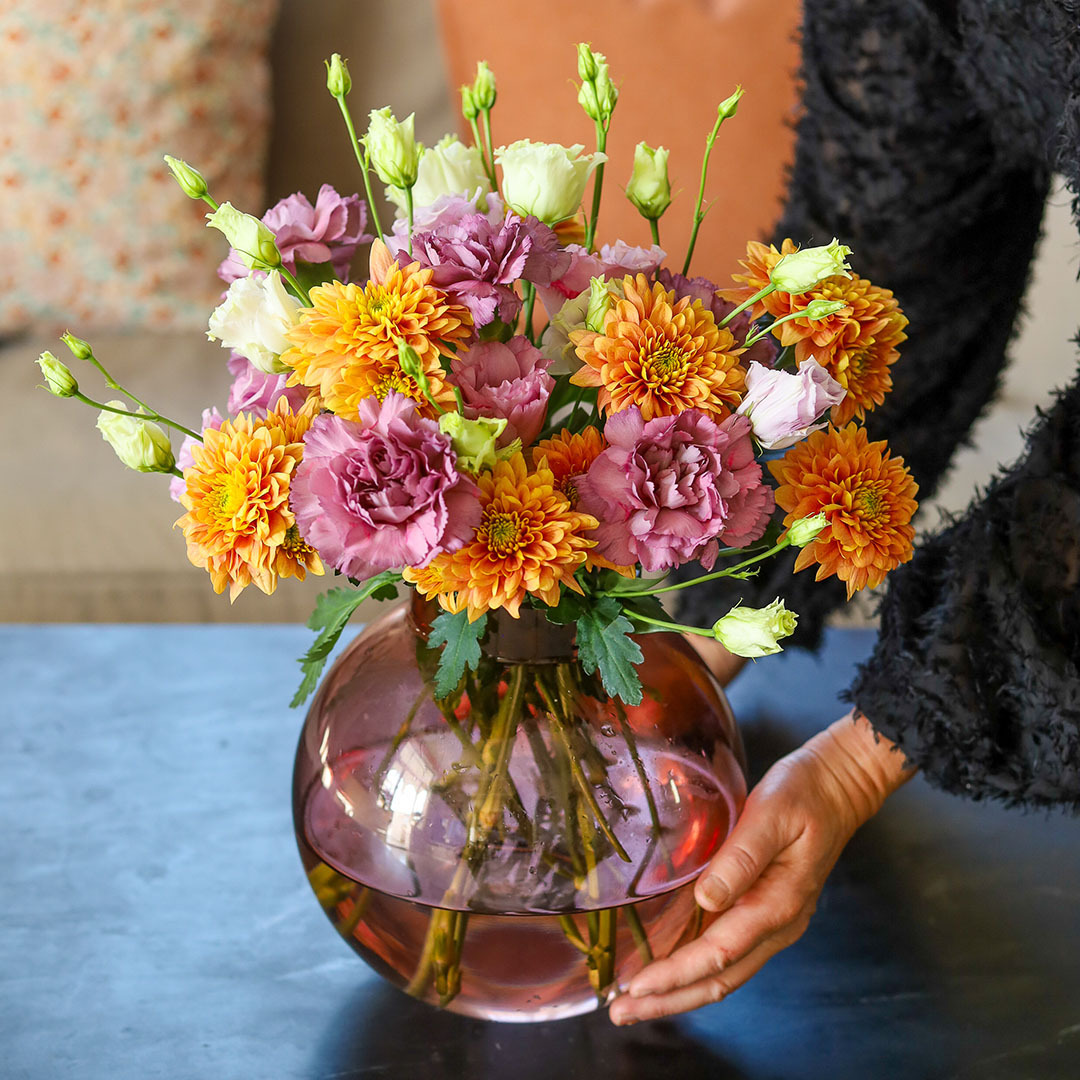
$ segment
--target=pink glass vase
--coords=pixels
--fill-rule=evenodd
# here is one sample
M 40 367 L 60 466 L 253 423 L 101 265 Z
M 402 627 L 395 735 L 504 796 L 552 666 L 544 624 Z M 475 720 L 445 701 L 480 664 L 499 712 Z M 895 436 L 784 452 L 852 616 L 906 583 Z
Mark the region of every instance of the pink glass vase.
M 664 956 L 702 931 L 705 917 L 693 900 L 693 881 L 730 830 L 746 794 L 740 738 L 722 690 L 694 650 L 675 634 L 642 635 L 644 701 L 633 708 L 609 697 L 576 660 L 571 629 L 549 625 L 540 612 L 523 609 L 520 621 L 493 615 L 480 666 L 447 699 L 434 699 L 431 683 L 439 654 L 425 644 L 431 610 L 416 602 L 395 609 L 360 633 L 324 678 L 301 731 L 294 776 L 294 817 L 301 858 L 316 896 L 336 928 L 355 951 L 394 984 L 422 1000 L 474 1017 L 526 1022 L 572 1016 L 606 1004 L 650 958 Z

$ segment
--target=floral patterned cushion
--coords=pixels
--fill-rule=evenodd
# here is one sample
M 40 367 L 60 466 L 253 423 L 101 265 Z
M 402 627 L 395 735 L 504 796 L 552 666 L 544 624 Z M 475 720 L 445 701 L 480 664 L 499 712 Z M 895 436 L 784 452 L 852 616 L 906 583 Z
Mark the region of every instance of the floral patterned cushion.
M 220 289 L 213 272 L 223 253 L 220 237 L 204 227 L 205 205 L 189 201 L 178 189 L 161 160 L 167 152 L 200 167 L 218 198 L 261 214 L 270 101 L 267 49 L 278 0 L 115 0 L 93 5 L 81 0 L 0 0 L 0 217 L 0 335 L 35 326 L 188 328 L 202 325 Z

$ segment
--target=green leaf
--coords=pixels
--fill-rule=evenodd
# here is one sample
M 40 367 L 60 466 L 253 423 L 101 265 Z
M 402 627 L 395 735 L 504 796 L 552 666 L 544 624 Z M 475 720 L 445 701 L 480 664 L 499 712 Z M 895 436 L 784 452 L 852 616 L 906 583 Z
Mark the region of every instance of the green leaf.
M 309 290 L 313 287 L 335 280 L 337 275 L 331 262 L 316 264 L 310 263 L 297 259 L 295 276 L 305 290 Z
M 469 623 L 467 610 L 453 614 L 443 612 L 433 621 L 428 640 L 428 648 L 443 647 L 435 677 L 434 692 L 437 698 L 444 698 L 454 691 L 460 682 L 467 666 L 475 671 L 481 659 L 480 641 L 486 629 L 487 616 L 483 615 L 474 622 Z
M 642 687 L 635 665 L 642 661 L 643 655 L 639 646 L 628 636 L 634 629 L 617 599 L 604 596 L 587 609 L 577 622 L 577 642 L 579 659 L 587 675 L 598 670 L 605 690 L 629 705 L 638 705 L 642 699 Z
M 546 609 L 545 613 L 549 622 L 558 625 L 564 625 L 578 621 L 586 609 L 587 602 L 585 598 L 564 588 L 559 603 L 556 607 Z
M 400 581 L 400 572 L 386 571 L 371 578 L 358 588 L 342 587 L 332 589 L 318 598 L 315 608 L 307 623 L 308 627 L 319 632 L 313 644 L 299 661 L 303 672 L 303 678 L 290 704 L 294 709 L 304 703 L 317 686 L 328 656 L 355 610 L 363 601 Z

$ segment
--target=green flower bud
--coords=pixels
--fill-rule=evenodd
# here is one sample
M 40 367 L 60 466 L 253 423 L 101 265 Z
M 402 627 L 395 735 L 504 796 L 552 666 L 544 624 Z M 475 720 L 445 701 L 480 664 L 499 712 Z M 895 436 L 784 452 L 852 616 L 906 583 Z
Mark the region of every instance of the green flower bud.
M 739 102 L 744 93 L 741 85 L 738 85 L 734 93 L 718 105 L 718 114 L 721 121 L 729 119 L 736 115 Z
M 716 622 L 712 628 L 714 636 L 729 652 L 742 657 L 753 658 L 774 654 L 782 651 L 779 639 L 792 635 L 797 625 L 797 615 L 785 608 L 783 601 L 778 598 L 762 610 L 738 606 Z
M 585 328 L 595 333 L 603 333 L 604 319 L 614 302 L 606 281 L 601 277 L 593 277 L 590 281 L 590 288 L 588 305 L 585 321 Z
M 829 245 L 802 249 L 781 258 L 774 267 L 769 279 L 780 291 L 793 295 L 799 295 L 808 291 L 823 281 L 833 276 L 851 277 L 846 259 L 852 250 L 834 239 Z
M 472 88 L 472 95 L 476 108 L 480 111 L 490 110 L 495 104 L 497 95 L 496 82 L 494 75 L 486 61 L 478 61 L 475 79 Z
M 813 515 L 796 520 L 789 528 L 786 535 L 788 540 L 792 546 L 802 548 L 814 541 L 829 524 L 828 518 L 824 512 L 819 512 Z
M 346 63 L 338 53 L 333 53 L 329 61 L 324 61 L 327 68 L 327 89 L 334 98 L 343 98 L 350 92 L 352 83 Z
M 193 199 L 201 199 L 208 195 L 208 188 L 205 178 L 195 169 L 182 160 L 165 154 L 164 161 L 184 193 Z
M 484 469 L 493 467 L 498 457 L 495 444 L 508 423 L 505 418 L 480 417 L 470 421 L 457 412 L 447 412 L 440 415 L 438 423 L 440 431 L 449 436 L 460 467 L 474 474 L 478 474 Z
M 460 88 L 462 113 L 467 122 L 472 122 L 479 116 L 479 110 L 476 104 L 472 89 L 469 85 L 462 85 Z
M 414 135 L 414 113 L 399 123 L 389 107 L 370 111 L 369 126 L 364 141 L 373 166 L 382 182 L 403 189 L 412 188 L 416 183 L 421 152 Z
M 822 299 L 815 299 L 809 303 L 805 309 L 801 312 L 801 316 L 813 321 L 824 319 L 848 306 L 844 301 L 830 301 Z
M 49 351 L 44 351 L 36 361 L 46 381 L 46 389 L 57 397 L 72 397 L 78 390 L 78 384 L 70 370 Z
M 579 45 L 579 76 L 583 70 L 592 72 L 590 76 L 582 75 L 582 83 L 579 89 L 578 100 L 586 114 L 592 119 L 606 126 L 617 103 L 618 91 L 610 79 L 609 68 L 604 54 L 592 52 L 586 44 L 584 48 L 587 52 L 588 62 L 584 63 L 581 59 L 583 46 Z
M 591 82 L 596 78 L 598 69 L 596 57 L 588 43 L 581 42 L 577 44 L 578 60 L 578 76 L 584 82 Z
M 418 353 L 403 339 L 398 339 L 398 349 L 399 365 L 403 373 L 412 379 L 427 399 L 437 406 L 431 393 L 429 380 Z
M 642 216 L 649 220 L 659 220 L 671 203 L 671 191 L 668 172 L 669 151 L 663 147 L 651 148 L 644 142 L 639 142 L 635 149 L 632 175 L 626 190 L 627 196 Z
M 66 331 L 60 338 L 67 346 L 75 358 L 82 360 L 89 360 L 93 355 L 93 351 L 90 345 L 85 341 Z
M 103 437 L 112 447 L 123 464 L 134 470 L 142 472 L 168 472 L 176 465 L 167 434 L 156 424 L 133 414 L 123 415 L 102 410 L 96 424 Z M 117 400 L 105 403 L 116 409 L 124 409 L 124 402 Z
M 249 269 L 265 271 L 281 267 L 281 259 L 274 233 L 263 222 L 251 215 L 239 211 L 226 201 L 207 217 L 208 226 L 220 230 Z

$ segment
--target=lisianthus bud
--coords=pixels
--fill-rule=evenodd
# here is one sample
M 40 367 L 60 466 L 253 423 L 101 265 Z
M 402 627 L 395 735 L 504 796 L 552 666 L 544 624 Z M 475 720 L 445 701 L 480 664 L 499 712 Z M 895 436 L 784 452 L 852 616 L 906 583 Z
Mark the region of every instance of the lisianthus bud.
M 494 106 L 497 95 L 496 83 L 494 75 L 486 61 L 478 61 L 475 79 L 472 88 L 473 101 L 479 111 L 489 110 Z
M 606 125 L 610 118 L 618 99 L 618 92 L 610 78 L 609 68 L 604 54 L 593 52 L 586 44 L 587 60 L 582 62 L 582 45 L 579 45 L 579 74 L 583 80 L 579 89 L 578 100 L 586 114 L 592 119 Z M 590 76 L 581 74 L 583 70 L 591 72 Z
M 462 85 L 460 88 L 462 113 L 466 121 L 470 122 L 476 119 L 479 114 L 479 110 L 476 104 L 472 89 L 469 85 Z
M 76 359 L 87 360 L 93 356 L 93 352 L 91 346 L 85 341 L 66 331 L 65 333 L 61 335 L 61 340 L 66 344 L 70 351 Z
M 383 183 L 404 189 L 413 187 L 417 179 L 420 151 L 414 135 L 414 114 L 399 122 L 388 107 L 370 111 L 368 130 L 364 142 L 376 172 Z
M 495 159 L 503 168 L 503 195 L 507 206 L 522 217 L 533 215 L 547 225 L 554 225 L 573 216 L 581 204 L 588 179 L 594 168 L 607 159 L 604 153 L 583 154 L 584 147 L 581 143 L 568 147 L 558 144 L 520 140 L 495 150 Z
M 597 59 L 589 44 L 580 41 L 577 45 L 578 59 L 578 76 L 584 82 L 595 80 L 597 73 Z
M 446 134 L 434 148 L 424 149 L 419 159 L 416 183 L 413 188 L 413 204 L 418 207 L 430 206 L 444 195 L 459 195 L 471 198 L 479 192 L 485 195 L 490 191 L 490 184 L 479 149 L 475 146 L 467 146 L 452 134 Z M 404 189 L 388 186 L 385 194 L 404 213 L 407 205 Z
M 813 515 L 796 520 L 788 529 L 786 536 L 792 546 L 802 548 L 813 542 L 829 523 L 827 517 L 824 512 L 819 512 Z
M 164 161 L 184 193 L 193 199 L 201 199 L 208 194 L 208 186 L 202 174 L 182 160 L 165 154 Z
M 252 215 L 238 211 L 230 203 L 224 202 L 207 217 L 208 225 L 222 232 L 238 256 L 249 269 L 267 271 L 281 266 L 281 257 L 274 234 L 267 225 Z
M 447 412 L 440 415 L 438 423 L 440 431 L 449 436 L 460 467 L 474 474 L 478 474 L 484 469 L 493 467 L 497 459 L 496 444 L 507 424 L 506 418 L 479 417 L 474 420 L 467 419 L 457 412 Z
M 56 356 L 49 351 L 45 351 L 38 358 L 37 362 L 46 381 L 46 389 L 57 397 L 72 397 L 78 390 L 78 384 L 71 372 Z
M 346 63 L 338 53 L 334 53 L 326 63 L 327 71 L 327 88 L 334 98 L 343 98 L 351 91 L 351 80 Z
M 786 609 L 782 600 L 778 598 L 765 608 L 757 609 L 739 606 L 733 609 L 715 623 L 712 629 L 715 637 L 730 653 L 747 658 L 755 658 L 773 654 L 783 651 L 778 640 L 789 636 L 794 632 L 798 619 L 797 614 Z
M 824 280 L 834 276 L 851 277 L 846 259 L 852 250 L 834 238 L 830 245 L 802 249 L 782 257 L 775 265 L 769 279 L 780 291 L 793 295 L 799 295 L 808 291 Z
M 718 105 L 718 115 L 722 121 L 732 118 L 736 115 L 739 102 L 744 93 L 741 85 L 738 85 L 734 93 Z
M 592 277 L 590 281 L 589 300 L 585 320 L 586 329 L 595 333 L 602 333 L 606 314 L 613 304 L 613 298 L 603 277 Z
M 627 196 L 642 216 L 649 220 L 659 220 L 671 203 L 671 192 L 668 171 L 668 150 L 662 147 L 653 149 L 644 142 L 639 142 L 635 149 L 632 175 L 626 190 Z
M 809 303 L 801 313 L 802 316 L 810 320 L 820 320 L 824 319 L 848 306 L 844 301 L 830 301 L 822 299 L 815 299 Z
M 134 470 L 142 472 L 167 472 L 175 466 L 175 460 L 167 434 L 157 424 L 134 414 L 123 415 L 102 410 L 96 424 L 103 437 L 112 447 L 123 464 Z M 125 409 L 124 402 L 117 400 L 105 403 L 114 409 Z
M 403 339 L 397 339 L 399 364 L 403 373 L 414 381 L 426 399 L 435 404 L 430 385 L 429 379 L 418 353 Z

